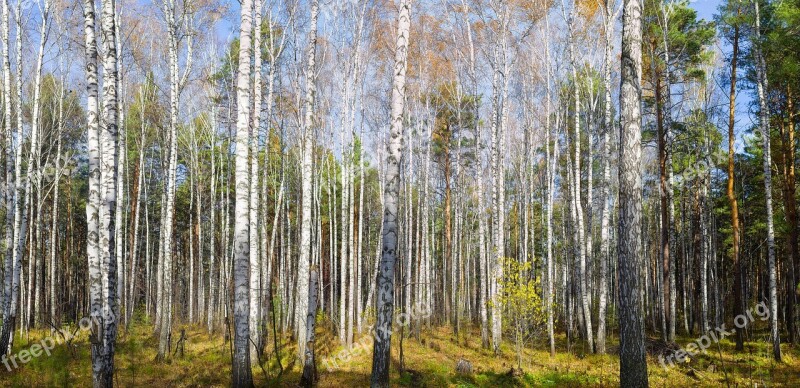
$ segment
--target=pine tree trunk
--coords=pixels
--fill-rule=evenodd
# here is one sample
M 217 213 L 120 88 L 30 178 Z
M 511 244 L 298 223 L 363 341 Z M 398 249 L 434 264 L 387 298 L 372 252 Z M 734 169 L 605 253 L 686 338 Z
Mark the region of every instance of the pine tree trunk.
M 797 294 L 796 291 L 796 271 L 800 262 L 800 247 L 798 247 L 798 237 L 800 233 L 798 229 L 798 213 L 795 195 L 796 191 L 795 185 L 796 181 L 794 156 L 796 147 L 795 142 L 795 116 L 793 98 L 794 98 L 792 86 L 786 86 L 788 119 L 787 123 L 789 136 L 787 153 L 787 174 L 785 185 L 787 192 L 785 196 L 785 205 L 789 227 L 789 250 L 791 258 L 788 262 L 789 270 L 786 274 L 786 291 L 787 295 L 786 302 L 786 329 L 788 333 L 788 342 L 796 344 L 797 328 L 795 319 Z
M 640 84 L 642 63 L 641 47 L 642 39 L 642 3 L 638 0 L 623 0 L 623 24 L 621 59 L 620 115 L 619 212 L 618 230 L 619 311 L 618 315 L 620 338 L 620 386 L 637 388 L 648 386 L 648 378 L 644 338 L 643 315 L 639 281 L 643 255 L 641 234 L 642 220 L 642 179 L 640 170 L 642 154 L 641 145 L 641 88 Z
M 667 327 L 669 299 L 669 272 L 671 248 L 670 241 L 671 216 L 670 212 L 671 190 L 667 173 L 668 158 L 667 151 L 667 122 L 664 104 L 664 94 L 669 94 L 669 85 L 664 86 L 661 74 L 657 71 L 655 62 L 651 60 L 651 67 L 654 86 L 656 113 L 658 133 L 660 211 L 660 261 L 658 269 L 659 274 L 658 283 L 664 292 L 659 297 L 657 304 L 661 313 L 661 332 L 664 341 L 669 341 L 668 331 Z M 650 45 L 652 52 L 655 53 L 654 45 Z
M 738 201 L 735 192 L 735 171 L 734 166 L 735 148 L 735 137 L 734 133 L 735 121 L 736 87 L 737 68 L 739 45 L 739 27 L 738 23 L 733 26 L 733 35 L 730 77 L 729 108 L 728 137 L 728 169 L 727 196 L 731 208 L 732 260 L 732 265 L 734 269 L 734 280 L 733 289 L 734 297 L 733 316 L 740 315 L 744 310 L 742 298 L 742 266 L 740 260 L 740 239 L 741 234 L 739 223 Z M 744 350 L 744 330 L 737 330 L 735 350 L 740 351 Z

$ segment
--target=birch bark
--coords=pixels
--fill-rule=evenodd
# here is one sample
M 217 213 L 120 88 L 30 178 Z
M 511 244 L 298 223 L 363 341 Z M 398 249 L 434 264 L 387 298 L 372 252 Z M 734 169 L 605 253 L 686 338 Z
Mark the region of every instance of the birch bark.
M 94 338 L 93 356 L 102 359 L 100 369 L 93 369 L 93 382 L 95 387 L 113 387 L 114 357 L 118 317 L 118 307 L 116 245 L 116 209 L 118 177 L 118 98 L 117 94 L 119 73 L 116 43 L 116 6 L 114 0 L 102 0 L 101 39 L 103 50 L 103 93 L 102 97 L 103 115 L 99 137 L 100 147 L 100 191 L 101 198 L 99 236 L 100 266 L 103 285 L 102 295 L 103 299 L 102 316 L 100 322 L 102 329 Z
M 250 164 L 249 211 L 250 277 L 250 309 L 249 313 L 250 339 L 250 359 L 258 359 L 258 349 L 261 345 L 260 319 L 261 315 L 261 275 L 262 257 L 259 253 L 258 218 L 259 200 L 258 181 L 258 169 L 259 163 L 258 146 L 262 101 L 262 35 L 261 31 L 262 19 L 262 0 L 254 0 L 253 39 L 253 84 L 250 132 Z
M 759 2 L 755 0 L 755 25 L 753 31 L 753 48 L 755 52 L 757 83 L 757 89 L 759 101 L 759 125 L 761 132 L 761 137 L 763 153 L 763 168 L 765 192 L 767 228 L 768 266 L 768 290 L 770 297 L 769 303 L 770 315 L 770 329 L 773 346 L 773 358 L 780 363 L 782 357 L 780 346 L 780 335 L 778 323 L 777 278 L 775 252 L 775 238 L 773 212 L 770 136 L 770 113 L 766 93 L 768 89 L 768 83 L 766 71 L 766 63 L 761 48 L 762 41 Z
M 250 263 L 249 220 L 250 210 L 249 206 L 250 170 L 249 160 L 250 132 L 250 78 L 251 36 L 253 28 L 253 0 L 243 0 L 241 6 L 240 43 L 237 81 L 237 105 L 235 171 L 235 219 L 233 248 L 234 252 L 233 274 L 234 282 L 234 350 L 232 360 L 232 387 L 248 388 L 253 386 L 249 347 L 250 337 L 249 317 L 250 303 Z
M 401 0 L 399 8 L 391 103 L 391 125 L 387 147 L 384 196 L 384 223 L 382 233 L 382 254 L 379 272 L 376 279 L 377 287 L 377 320 L 375 328 L 371 383 L 372 388 L 389 387 L 389 370 L 391 335 L 394 307 L 394 293 L 395 263 L 397 255 L 398 229 L 397 223 L 398 209 L 398 197 L 400 182 L 400 171 L 403 143 L 403 123 L 407 60 L 410 25 L 410 0 Z
M 295 327 L 298 337 L 298 357 L 301 362 L 305 360 L 306 346 L 306 319 L 309 312 L 308 300 L 311 251 L 311 223 L 313 172 L 312 166 L 313 156 L 313 147 L 315 130 L 314 115 L 316 72 L 316 48 L 317 42 L 318 0 L 312 0 L 311 7 L 311 19 L 306 56 L 307 58 L 305 100 L 302 141 L 302 163 L 301 167 L 302 185 L 302 209 L 300 239 L 300 253 L 297 274 L 297 294 L 295 304 Z

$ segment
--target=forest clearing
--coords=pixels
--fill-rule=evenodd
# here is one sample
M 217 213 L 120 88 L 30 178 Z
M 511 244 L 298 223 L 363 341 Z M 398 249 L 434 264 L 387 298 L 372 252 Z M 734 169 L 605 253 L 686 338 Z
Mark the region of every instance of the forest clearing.
M 390 387 L 621 386 L 800 387 L 800 224 L 797 183 L 800 64 L 800 0 L 0 0 L 0 316 L 0 385 L 27 387 L 200 387 L 213 386 Z

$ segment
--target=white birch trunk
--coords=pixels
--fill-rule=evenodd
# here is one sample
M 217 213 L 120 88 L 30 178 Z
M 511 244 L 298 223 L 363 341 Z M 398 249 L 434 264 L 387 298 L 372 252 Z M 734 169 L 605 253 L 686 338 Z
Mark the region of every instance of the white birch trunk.
M 761 50 L 762 39 L 760 30 L 761 28 L 759 3 L 754 1 L 755 11 L 755 21 L 753 43 L 755 54 L 757 81 L 757 87 L 759 102 L 759 125 L 761 132 L 761 137 L 763 153 L 763 168 L 767 217 L 768 277 L 768 290 L 770 297 L 769 304 L 771 337 L 773 344 L 773 358 L 780 363 L 782 357 L 780 346 L 780 335 L 778 323 L 777 276 L 776 272 L 775 243 L 772 196 L 771 158 L 770 139 L 770 113 L 766 94 L 768 89 L 768 84 L 765 59 Z
M 100 266 L 99 235 L 100 187 L 100 155 L 99 130 L 98 74 L 97 63 L 98 59 L 95 24 L 95 3 L 91 0 L 85 0 L 83 5 L 85 41 L 87 94 L 87 143 L 89 167 L 87 213 L 87 247 L 89 283 L 89 298 L 90 314 L 94 316 L 101 314 L 103 306 L 102 292 L 102 276 Z M 93 324 L 92 365 L 94 386 L 99 386 L 99 379 L 103 366 L 103 361 L 100 350 L 93 342 L 99 342 L 101 326 Z
M 604 19 L 604 29 L 605 41 L 603 78 L 604 100 L 602 147 L 603 167 L 603 190 L 602 197 L 603 205 L 601 219 L 601 232 L 599 291 L 598 324 L 596 342 L 596 352 L 603 355 L 606 351 L 606 330 L 607 286 L 608 265 L 610 249 L 610 220 L 612 208 L 612 199 L 610 161 L 612 157 L 610 146 L 610 135 L 612 130 L 611 69 L 612 42 L 611 37 L 614 30 L 614 19 L 612 15 L 613 0 L 606 0 L 603 11 Z
M 124 318 L 120 313 L 121 306 L 125 303 L 124 298 L 125 285 L 124 256 L 125 241 L 124 235 L 125 193 L 125 186 L 124 186 L 127 162 L 127 150 L 126 135 L 124 123 L 124 102 L 122 90 L 122 55 L 116 55 L 117 64 L 118 78 L 116 86 L 118 116 L 117 121 L 119 143 L 118 162 L 117 174 L 115 178 L 117 182 L 116 189 L 115 226 L 115 252 L 117 277 L 118 285 L 116 290 L 117 296 L 115 315 L 119 319 Z M 119 22 L 120 18 L 118 14 L 115 14 L 115 44 L 117 53 L 122 52 L 121 43 L 121 38 Z
M 569 52 L 573 82 L 575 83 L 573 91 L 574 115 L 574 173 L 572 197 L 574 202 L 577 237 L 579 269 L 578 273 L 579 297 L 581 301 L 585 335 L 590 351 L 594 352 L 594 347 L 592 323 L 587 283 L 587 249 L 591 248 L 586 246 L 587 242 L 584 221 L 584 214 L 581 196 L 581 133 L 580 126 L 581 106 L 578 82 L 577 61 L 575 50 L 575 19 L 577 10 L 573 7 L 569 17 Z
M 0 354 L 5 355 L 10 351 L 10 347 L 13 336 L 13 329 L 16 323 L 16 301 L 18 297 L 19 276 L 16 262 L 14 233 L 16 229 L 16 221 L 19 217 L 18 207 L 19 195 L 18 189 L 20 182 L 19 169 L 17 163 L 19 155 L 15 162 L 12 123 L 12 105 L 10 56 L 9 33 L 10 15 L 8 0 L 2 0 L 3 11 L 2 26 L 3 54 L 3 85 L 2 92 L 4 105 L 3 110 L 3 132 L 5 140 L 5 178 L 4 203 L 6 210 L 6 219 L 4 245 L 5 258 L 4 263 L 4 280 L 3 317 L 2 332 L 0 332 Z M 19 126 L 17 132 L 19 137 L 22 133 Z M 20 150 L 21 146 L 15 148 Z
M 403 119 L 405 104 L 405 87 L 410 25 L 410 0 L 401 0 L 399 8 L 391 103 L 391 127 L 387 146 L 384 213 L 384 224 L 382 232 L 382 254 L 379 274 L 376 279 L 377 287 L 377 320 L 375 329 L 371 381 L 372 388 L 389 387 L 389 370 L 391 335 L 394 307 L 394 294 L 395 264 L 397 256 L 398 230 L 397 220 L 398 212 L 398 200 L 403 142 Z
M 250 336 L 250 359 L 258 359 L 258 349 L 261 345 L 260 321 L 261 311 L 261 257 L 259 253 L 258 218 L 259 201 L 258 180 L 258 143 L 262 102 L 262 41 L 261 37 L 262 11 L 262 0 L 254 0 L 253 49 L 254 65 L 251 121 L 250 128 L 250 176 L 249 199 L 250 286 L 250 309 L 249 314 Z
M 250 286 L 249 282 L 250 268 L 249 216 L 250 212 L 249 204 L 250 174 L 249 154 L 250 140 L 250 76 L 251 36 L 253 28 L 253 0 L 243 0 L 241 6 L 240 44 L 237 80 L 237 106 L 235 170 L 235 201 L 234 252 L 233 274 L 234 280 L 234 350 L 232 360 L 232 386 L 248 388 L 253 386 L 249 347 L 250 333 L 249 321 L 250 299 Z
M 118 294 L 117 290 L 116 231 L 116 216 L 118 155 L 118 103 L 117 98 L 118 76 L 116 40 L 116 17 L 115 2 L 111 0 L 102 0 L 101 40 L 103 48 L 103 115 L 99 137 L 101 154 L 100 161 L 100 192 L 101 198 L 99 236 L 100 267 L 103 286 L 103 300 L 100 336 L 95 334 L 93 356 L 102 359 L 101 369 L 93 369 L 93 381 L 95 386 L 109 387 L 113 386 L 114 354 L 117 330 Z
M 311 256 L 311 218 L 313 171 L 312 167 L 313 157 L 313 148 L 315 129 L 314 117 L 316 70 L 316 55 L 318 8 L 318 0 L 312 0 L 311 9 L 311 19 L 306 56 L 307 61 L 304 117 L 302 127 L 302 161 L 301 170 L 302 182 L 300 246 L 300 254 L 297 273 L 297 293 L 295 303 L 295 329 L 297 333 L 298 357 L 300 361 L 304 361 L 306 346 L 306 319 L 308 312 L 309 274 L 309 268 Z

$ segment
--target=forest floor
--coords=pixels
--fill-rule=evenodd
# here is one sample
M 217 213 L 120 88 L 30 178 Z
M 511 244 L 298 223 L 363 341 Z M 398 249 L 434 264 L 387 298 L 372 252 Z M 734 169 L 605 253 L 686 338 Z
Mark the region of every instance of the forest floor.
M 518 361 L 513 343 L 503 343 L 499 357 L 482 348 L 479 329 L 463 330 L 457 338 L 450 327 L 422 331 L 419 340 L 412 337 L 403 339 L 405 373 L 399 373 L 399 335 L 393 335 L 391 379 L 393 386 L 434 387 L 597 386 L 619 386 L 616 338 L 610 338 L 609 355 L 587 355 L 581 345 L 574 346 L 566 353 L 566 340 L 563 335 L 559 339 L 557 356 L 551 358 L 543 342 L 523 351 L 520 371 L 516 368 Z M 175 326 L 175 338 L 185 329 L 186 337 L 183 358 L 176 354 L 165 363 L 155 362 L 158 340 L 152 333 L 152 326 L 142 319 L 120 334 L 116 351 L 115 370 L 116 385 L 120 387 L 227 387 L 230 383 L 230 342 L 222 335 L 209 336 L 203 326 Z M 769 344 L 763 341 L 763 334 L 755 333 L 761 342 L 746 342 L 745 352 L 734 352 L 733 345 L 727 338 L 687 363 L 664 368 L 657 355 L 660 341 L 649 340 L 648 370 L 652 387 L 677 386 L 771 386 L 800 387 L 800 347 L 783 346 L 784 359 L 782 363 L 772 361 Z M 12 372 L 0 363 L 0 387 L 91 387 L 90 351 L 87 332 L 78 330 L 74 340 L 68 343 L 57 334 L 53 337 L 56 344 L 48 353 L 34 350 L 36 344 L 49 346 L 50 330 L 31 331 L 28 339 L 16 337 L 14 351 L 16 365 L 5 358 Z M 341 347 L 331 331 L 321 328 L 318 332 L 317 352 L 320 387 L 368 387 L 371 364 L 372 339 L 369 335 L 358 336 L 351 351 Z M 289 362 L 295 350 L 292 344 L 281 344 L 282 374 L 275 357 L 252 369 L 256 386 L 297 386 L 301 369 Z M 456 374 L 456 364 L 462 358 L 473 363 L 473 374 L 465 375 Z M 24 350 L 40 355 L 23 364 L 19 358 Z M 685 346 L 695 339 L 686 337 L 676 341 Z

